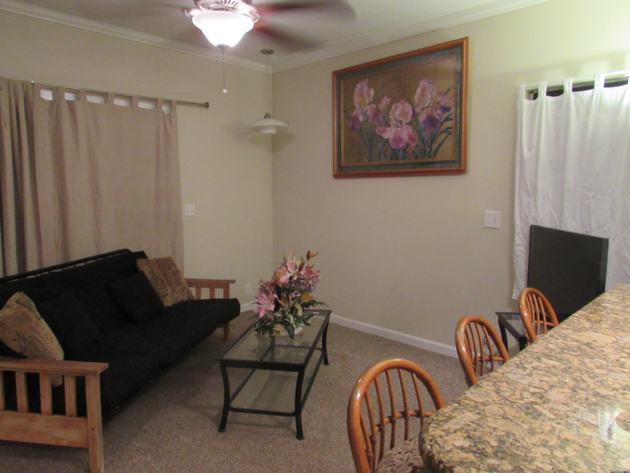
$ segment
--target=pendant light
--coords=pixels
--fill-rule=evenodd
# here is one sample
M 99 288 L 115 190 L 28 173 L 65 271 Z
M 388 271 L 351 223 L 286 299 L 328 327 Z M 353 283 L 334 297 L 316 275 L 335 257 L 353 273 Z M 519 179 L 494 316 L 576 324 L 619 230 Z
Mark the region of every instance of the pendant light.
M 262 120 L 255 122 L 250 126 L 260 133 L 276 135 L 278 127 L 287 127 L 288 125 L 279 120 L 271 118 L 271 116 L 268 111 Z M 269 56 L 275 52 L 271 49 L 262 49 L 261 53 L 266 56 L 266 96 L 269 97 Z

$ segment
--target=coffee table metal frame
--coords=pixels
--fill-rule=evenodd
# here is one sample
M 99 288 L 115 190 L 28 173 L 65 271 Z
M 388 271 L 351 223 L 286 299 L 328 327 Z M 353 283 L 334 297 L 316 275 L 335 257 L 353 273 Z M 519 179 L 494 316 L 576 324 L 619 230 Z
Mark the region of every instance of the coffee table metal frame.
M 331 310 L 311 310 L 317 314 L 313 318 L 313 326 L 307 326 L 292 340 L 287 336 L 273 336 L 257 334 L 254 329 L 255 322 L 241 335 L 219 359 L 224 389 L 224 403 L 218 432 L 225 432 L 229 411 L 290 417 L 296 417 L 297 440 L 304 439 L 302 423 L 302 412 L 321 363 L 329 364 L 327 352 L 327 334 Z M 252 376 L 259 370 L 264 370 L 297 373 L 293 409 L 288 411 L 265 408 L 244 408 L 233 405 L 247 386 L 247 390 L 262 390 L 266 386 L 248 386 L 248 382 L 254 383 Z M 232 394 L 230 384 L 228 368 L 251 369 Z M 254 343 L 253 337 L 257 337 L 263 349 L 254 355 L 251 349 L 247 352 L 248 358 L 244 357 L 241 346 Z M 313 338 L 305 345 L 300 343 L 300 338 L 306 335 Z M 305 387 L 305 374 L 308 368 L 312 372 Z

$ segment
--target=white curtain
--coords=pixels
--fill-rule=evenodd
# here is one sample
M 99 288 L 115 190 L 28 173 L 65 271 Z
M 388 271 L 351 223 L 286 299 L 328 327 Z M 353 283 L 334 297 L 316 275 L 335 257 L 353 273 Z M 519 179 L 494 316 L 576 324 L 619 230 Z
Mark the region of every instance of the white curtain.
M 605 74 L 595 76 L 593 90 L 574 92 L 572 79 L 564 80 L 564 93 L 556 97 L 546 96 L 547 82 L 540 83 L 536 100 L 528 99 L 525 86 L 520 87 L 517 105 L 517 133 L 516 154 L 514 263 L 516 275 L 513 296 L 517 298 L 521 289 L 526 286 L 529 236 L 529 226 L 535 224 L 591 235 L 609 238 L 607 288 L 619 283 L 630 283 L 630 85 L 604 88 Z

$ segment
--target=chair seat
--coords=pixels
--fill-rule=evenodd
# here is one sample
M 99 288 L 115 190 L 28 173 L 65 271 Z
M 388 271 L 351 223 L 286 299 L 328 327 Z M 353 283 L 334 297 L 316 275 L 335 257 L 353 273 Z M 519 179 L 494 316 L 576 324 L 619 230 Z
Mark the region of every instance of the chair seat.
M 386 453 L 376 468 L 375 473 L 429 473 L 433 471 L 429 467 L 425 466 L 419 451 L 418 442 L 418 438 L 411 438 L 402 442 Z

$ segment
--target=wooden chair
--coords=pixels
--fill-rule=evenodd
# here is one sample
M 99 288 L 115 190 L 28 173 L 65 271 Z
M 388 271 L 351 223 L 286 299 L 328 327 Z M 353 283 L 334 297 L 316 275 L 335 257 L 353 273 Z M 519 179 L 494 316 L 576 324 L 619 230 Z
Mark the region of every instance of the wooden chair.
M 421 461 L 417 452 L 418 444 L 416 437 L 425 421 L 432 413 L 425 410 L 422 393 L 426 390 L 431 398 L 436 411 L 445 405 L 443 397 L 437 385 L 426 371 L 413 362 L 403 359 L 386 359 L 376 363 L 366 370 L 357 381 L 350 397 L 347 413 L 347 425 L 351 450 L 357 473 L 373 473 L 385 454 L 393 449 L 396 445 L 406 441 L 415 449 L 420 465 Z
M 505 362 L 509 360 L 509 354 L 499 335 L 490 322 L 482 317 L 474 315 L 470 315 L 462 318 L 457 325 L 455 335 L 455 341 L 457 352 L 465 377 L 468 387 L 476 384 L 479 377 L 496 369 Z
M 560 324 L 552 306 L 548 300 L 539 290 L 530 287 L 526 287 L 520 292 L 519 299 L 519 307 L 529 344 L 535 342 L 539 335 L 547 333 L 552 328 Z

